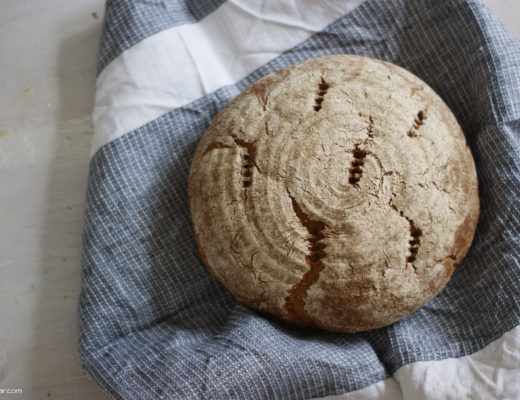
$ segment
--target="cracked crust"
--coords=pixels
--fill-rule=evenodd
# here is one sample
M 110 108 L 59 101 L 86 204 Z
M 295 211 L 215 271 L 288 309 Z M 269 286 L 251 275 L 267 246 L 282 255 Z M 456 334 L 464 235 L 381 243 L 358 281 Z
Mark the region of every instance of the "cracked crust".
M 476 227 L 479 211 L 477 180 L 473 158 L 453 114 L 431 88 L 410 73 L 392 64 L 360 56 L 338 55 L 316 59 L 284 69 L 253 84 L 218 114 L 199 143 L 191 168 L 188 187 L 189 204 L 197 242 L 206 266 L 238 299 L 259 310 L 297 325 L 342 332 L 358 332 L 388 325 L 408 315 L 436 295 L 445 285 L 469 249 Z

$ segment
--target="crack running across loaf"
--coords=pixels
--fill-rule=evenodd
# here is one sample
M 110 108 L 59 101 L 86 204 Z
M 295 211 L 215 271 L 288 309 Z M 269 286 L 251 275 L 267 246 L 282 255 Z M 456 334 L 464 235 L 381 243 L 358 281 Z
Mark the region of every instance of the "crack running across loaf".
M 309 215 L 304 212 L 296 200 L 287 189 L 292 205 L 294 211 L 303 226 L 307 229 L 309 236 L 307 239 L 309 252 L 305 259 L 309 269 L 303 276 L 299 283 L 295 284 L 290 290 L 285 302 L 287 310 L 292 317 L 298 319 L 305 325 L 315 325 L 314 321 L 310 318 L 305 309 L 305 298 L 308 288 L 318 280 L 320 272 L 323 270 L 324 266 L 321 261 L 326 255 L 325 249 L 327 245 L 321 241 L 325 238 L 323 231 L 328 225 L 322 221 L 312 219 Z

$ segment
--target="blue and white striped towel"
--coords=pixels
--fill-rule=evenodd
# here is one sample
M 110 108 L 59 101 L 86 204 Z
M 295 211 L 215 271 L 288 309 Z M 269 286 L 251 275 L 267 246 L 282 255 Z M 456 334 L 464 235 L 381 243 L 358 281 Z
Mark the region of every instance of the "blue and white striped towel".
M 343 394 L 343 398 L 519 398 L 520 392 L 520 43 L 478 0 L 321 0 L 259 1 L 251 0 L 108 0 L 99 57 L 93 151 L 90 167 L 84 233 L 82 288 L 79 305 L 79 352 L 83 370 L 115 399 L 303 399 Z M 473 152 L 479 176 L 481 215 L 473 246 L 443 293 L 406 319 L 387 328 L 356 335 L 321 333 L 292 328 L 262 317 L 236 301 L 204 268 L 193 238 L 186 194 L 188 171 L 197 142 L 216 113 L 252 82 L 271 72 L 308 58 L 337 53 L 361 54 L 393 62 L 418 75 L 439 93 L 457 116 Z

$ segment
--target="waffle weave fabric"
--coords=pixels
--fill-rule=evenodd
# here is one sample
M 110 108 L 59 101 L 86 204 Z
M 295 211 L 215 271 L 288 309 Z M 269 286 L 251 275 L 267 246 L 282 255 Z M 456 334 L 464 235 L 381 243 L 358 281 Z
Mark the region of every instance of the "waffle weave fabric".
M 79 304 L 79 353 L 83 371 L 116 399 L 301 399 L 347 394 L 390 378 L 399 368 L 416 362 L 460 358 L 479 351 L 520 325 L 520 40 L 508 32 L 480 1 L 405 1 L 367 0 L 269 59 L 231 82 L 208 91 L 201 72 L 202 95 L 184 102 L 185 90 L 167 89 L 181 101 L 176 105 L 97 147 L 90 162 L 82 257 L 82 288 Z M 188 172 L 197 143 L 216 113 L 251 83 L 280 68 L 318 56 L 343 53 L 360 54 L 392 62 L 414 73 L 434 89 L 452 109 L 465 134 L 475 160 L 479 181 L 481 214 L 471 250 L 440 295 L 402 321 L 376 331 L 352 335 L 300 330 L 263 317 L 235 300 L 206 270 L 195 245 L 187 199 Z M 246 19 L 246 1 L 170 1 L 108 0 L 99 55 L 98 93 L 109 80 L 108 71 L 117 62 L 131 70 L 130 57 L 150 57 L 145 44 L 165 32 L 183 29 L 179 35 L 190 35 L 190 28 L 216 19 L 222 27 L 239 22 L 226 20 L 225 7 L 242 7 Z M 193 59 L 172 54 L 171 62 L 181 68 L 193 68 Z M 129 73 L 124 79 L 130 88 L 144 84 Z M 305 23 L 293 12 L 291 24 Z M 247 40 L 248 32 L 228 40 Z M 254 18 L 274 18 L 266 12 Z M 249 55 L 235 54 L 235 62 Z M 146 73 L 154 77 L 153 67 Z

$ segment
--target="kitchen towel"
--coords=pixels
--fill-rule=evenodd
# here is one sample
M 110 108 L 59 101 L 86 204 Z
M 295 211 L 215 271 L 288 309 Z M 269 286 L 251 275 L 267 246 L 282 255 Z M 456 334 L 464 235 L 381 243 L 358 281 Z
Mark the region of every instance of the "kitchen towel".
M 516 398 L 520 390 L 520 41 L 478 0 L 322 0 L 226 0 L 108 0 L 99 54 L 94 124 L 95 130 L 88 182 L 82 258 L 82 287 L 79 302 L 79 353 L 82 371 L 116 399 L 303 399 L 324 397 L 364 399 L 379 398 Z M 475 159 L 479 180 L 481 215 L 471 250 L 441 294 L 404 320 L 383 329 L 354 335 L 325 333 L 294 328 L 264 317 L 240 303 L 208 273 L 198 253 L 191 227 L 186 191 L 189 168 L 198 141 L 215 114 L 252 82 L 285 66 L 319 56 L 346 52 L 374 57 L 400 65 L 426 81 L 452 109 L 462 127 Z

